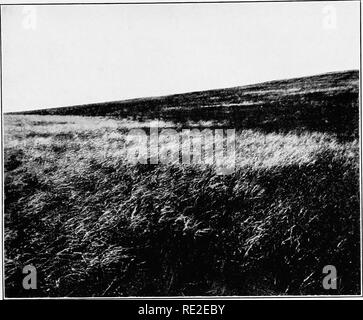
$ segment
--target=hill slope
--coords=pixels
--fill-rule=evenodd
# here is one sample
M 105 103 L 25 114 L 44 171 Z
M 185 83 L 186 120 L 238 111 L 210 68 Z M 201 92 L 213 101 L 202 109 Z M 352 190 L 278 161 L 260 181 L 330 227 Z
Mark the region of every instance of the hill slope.
M 212 120 L 218 123 L 236 128 L 257 128 L 267 131 L 286 131 L 297 128 L 327 132 L 333 132 L 345 137 L 358 137 L 359 111 L 359 73 L 356 69 L 351 71 L 337 72 L 307 77 L 268 82 L 241 87 L 195 92 L 159 97 L 144 98 L 47 109 L 24 112 L 28 114 L 59 115 L 107 116 L 120 118 L 147 119 L 157 118 L 186 124 L 191 121 L 208 121 Z

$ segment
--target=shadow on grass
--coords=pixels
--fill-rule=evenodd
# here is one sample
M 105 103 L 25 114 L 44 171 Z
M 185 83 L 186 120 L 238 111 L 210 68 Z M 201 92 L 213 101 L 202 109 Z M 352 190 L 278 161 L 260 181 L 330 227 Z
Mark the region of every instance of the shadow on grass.
M 124 165 L 112 166 L 94 161 L 83 175 L 70 174 L 59 183 L 32 168 L 23 166 L 7 167 L 5 182 L 5 201 L 6 297 L 35 296 L 131 296 L 182 295 L 334 294 L 358 294 L 360 290 L 359 213 L 359 173 L 357 159 L 350 159 L 328 151 L 323 151 L 315 156 L 315 161 L 307 164 L 259 169 L 241 169 L 228 176 L 216 176 L 212 168 L 203 169 L 192 166 L 164 166 Z M 338 291 L 326 292 L 322 287 L 323 267 L 331 263 L 337 268 L 339 280 Z M 38 270 L 38 290 L 26 291 L 22 289 L 22 266 L 32 263 Z

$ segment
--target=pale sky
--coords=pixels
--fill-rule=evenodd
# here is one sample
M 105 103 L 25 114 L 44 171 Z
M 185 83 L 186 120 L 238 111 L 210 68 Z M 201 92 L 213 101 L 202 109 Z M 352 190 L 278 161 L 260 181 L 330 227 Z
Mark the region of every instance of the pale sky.
M 16 6 L 2 7 L 3 108 L 4 112 L 36 109 L 186 92 L 191 91 L 238 86 L 257 82 L 359 68 L 359 1 L 353 2 L 261 3 L 144 5 L 102 5 L 36 6 L 32 7 Z

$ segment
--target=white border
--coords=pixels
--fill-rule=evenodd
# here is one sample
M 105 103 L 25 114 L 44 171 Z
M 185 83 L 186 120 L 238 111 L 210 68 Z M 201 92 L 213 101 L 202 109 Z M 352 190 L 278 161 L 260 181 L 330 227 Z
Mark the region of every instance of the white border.
M 0 96 L 1 110 L 1 138 L 0 177 L 2 182 L 1 187 L 2 191 L 0 196 L 1 212 L 2 216 L 0 228 L 0 234 L 2 241 L 0 248 L 0 299 L 3 300 L 148 300 L 146 301 L 171 300 L 179 301 L 188 300 L 204 300 L 208 301 L 219 300 L 307 300 L 363 300 L 363 233 L 362 229 L 363 223 L 362 204 L 363 198 L 362 193 L 363 189 L 362 184 L 362 134 L 363 130 L 362 115 L 362 31 L 362 0 L 330 0 L 330 2 L 360 2 L 360 56 L 359 79 L 359 111 L 360 165 L 360 234 L 361 238 L 360 245 L 361 251 L 360 258 L 361 264 L 360 268 L 361 272 L 361 295 L 311 295 L 301 296 L 289 295 L 267 296 L 168 296 L 150 296 L 140 297 L 136 296 L 122 297 L 57 297 L 19 298 L 11 298 L 5 297 L 5 290 L 4 267 L 5 260 L 4 245 L 4 203 L 3 194 L 4 190 L 3 171 L 3 140 L 4 134 L 2 104 L 2 47 L 0 44 L 1 50 L 0 55 L 1 63 Z M 29 4 L 40 5 L 66 5 L 111 4 L 159 4 L 157 5 L 168 4 L 188 3 L 190 4 L 217 3 L 221 4 L 226 3 L 252 3 L 293 2 L 319 2 L 319 0 L 277 0 L 273 1 L 265 0 L 246 0 L 240 1 L 236 0 L 222 1 L 213 0 L 207 1 L 191 1 L 185 0 L 161 1 L 146 0 L 140 1 L 136 0 L 116 1 L 118 0 L 99 1 L 95 0 L 91 1 L 87 0 L 64 0 L 66 1 L 26 0 L 19 1 L 13 0 L 1 0 L 0 5 L 25 5 Z

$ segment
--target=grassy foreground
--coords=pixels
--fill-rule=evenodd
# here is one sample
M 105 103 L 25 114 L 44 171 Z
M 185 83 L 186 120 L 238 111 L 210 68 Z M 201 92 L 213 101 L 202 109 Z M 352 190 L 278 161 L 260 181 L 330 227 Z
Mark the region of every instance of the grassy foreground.
M 360 277 L 359 146 L 357 139 L 343 141 L 332 134 L 307 131 L 284 133 L 265 133 L 255 130 L 240 130 L 237 135 L 237 155 L 235 172 L 228 175 L 216 175 L 214 166 L 173 164 L 169 165 L 132 165 L 124 160 L 123 147 L 127 130 L 131 125 L 124 121 L 93 117 L 21 115 L 5 115 L 5 162 L 5 216 L 6 296 L 101 296 L 206 295 L 335 294 L 358 294 Z M 22 266 L 32 264 L 38 269 L 38 291 L 26 291 L 22 289 Z M 338 290 L 328 292 L 322 288 L 323 270 L 324 265 L 335 265 L 339 274 Z

